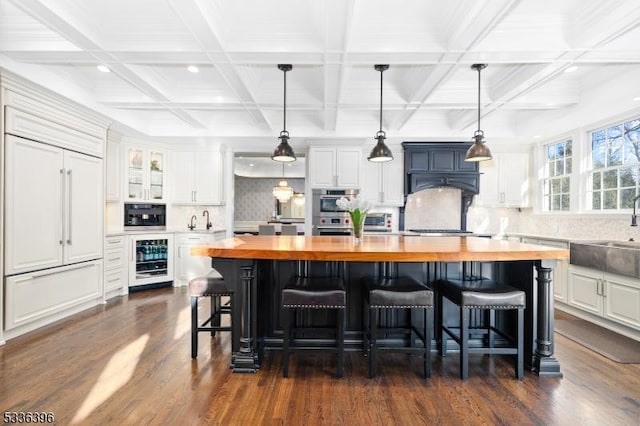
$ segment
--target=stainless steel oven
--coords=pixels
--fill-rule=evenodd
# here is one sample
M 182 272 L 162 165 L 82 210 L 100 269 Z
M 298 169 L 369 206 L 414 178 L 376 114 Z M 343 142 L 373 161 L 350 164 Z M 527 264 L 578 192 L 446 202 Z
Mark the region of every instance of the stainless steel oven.
M 124 230 L 131 230 L 135 231 L 144 230 L 166 230 L 166 204 L 134 203 L 124 203 Z
M 312 223 L 314 227 L 314 234 L 319 235 L 350 235 L 351 231 L 350 217 L 347 211 L 340 209 L 336 203 L 338 199 L 344 197 L 348 199 L 354 198 L 359 194 L 359 189 L 314 189 L 312 192 Z

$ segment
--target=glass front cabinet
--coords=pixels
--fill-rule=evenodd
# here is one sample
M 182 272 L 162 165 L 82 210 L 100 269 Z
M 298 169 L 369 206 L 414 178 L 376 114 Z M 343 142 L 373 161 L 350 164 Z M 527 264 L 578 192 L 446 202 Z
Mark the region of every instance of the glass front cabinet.
M 126 156 L 127 165 L 126 169 L 127 177 L 125 181 L 125 193 L 127 201 L 164 201 L 165 197 L 165 185 L 166 181 L 165 170 L 165 166 L 166 154 L 160 151 L 146 149 L 138 147 L 128 147 L 126 151 Z

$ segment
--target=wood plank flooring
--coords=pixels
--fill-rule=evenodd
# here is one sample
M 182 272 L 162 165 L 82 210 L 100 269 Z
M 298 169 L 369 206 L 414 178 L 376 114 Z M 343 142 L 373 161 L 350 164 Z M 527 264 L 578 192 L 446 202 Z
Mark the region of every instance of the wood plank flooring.
M 233 425 L 237 424 L 298 425 L 329 424 L 368 425 L 468 424 L 611 425 L 640 425 L 640 364 L 618 364 L 556 334 L 556 355 L 562 366 L 564 379 L 540 378 L 528 372 L 521 383 L 514 378 L 511 360 L 504 357 L 470 356 L 469 381 L 463 382 L 458 379 L 458 355 L 453 353 L 445 359 L 433 354 L 433 378 L 425 381 L 420 376 L 420 362 L 415 361 L 409 371 L 407 355 L 383 353 L 380 357 L 379 378 L 368 379 L 366 359 L 358 352 L 347 353 L 345 379 L 336 379 L 333 354 L 292 354 L 289 379 L 281 378 L 281 357 L 279 352 L 268 352 L 258 374 L 233 374 L 228 368 L 230 345 L 228 332 L 212 338 L 201 332 L 198 360 L 190 359 L 189 302 L 186 288 L 167 288 L 135 293 L 11 341 L 0 348 L 0 408 L 4 411 L 54 412 L 57 424 L 118 425 Z

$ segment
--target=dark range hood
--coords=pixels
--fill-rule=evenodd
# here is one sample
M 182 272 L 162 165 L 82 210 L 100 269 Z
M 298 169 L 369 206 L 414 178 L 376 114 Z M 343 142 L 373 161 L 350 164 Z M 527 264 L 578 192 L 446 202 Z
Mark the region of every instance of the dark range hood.
M 464 161 L 467 150 L 471 147 L 471 142 L 403 142 L 405 179 L 404 184 L 404 195 L 405 207 L 409 195 L 428 188 L 452 187 L 460 189 L 462 199 L 460 217 L 461 217 L 460 230 L 466 231 L 466 214 L 473 200 L 473 196 L 479 193 L 479 167 L 478 162 L 468 162 Z M 400 208 L 400 229 L 404 229 L 405 209 Z

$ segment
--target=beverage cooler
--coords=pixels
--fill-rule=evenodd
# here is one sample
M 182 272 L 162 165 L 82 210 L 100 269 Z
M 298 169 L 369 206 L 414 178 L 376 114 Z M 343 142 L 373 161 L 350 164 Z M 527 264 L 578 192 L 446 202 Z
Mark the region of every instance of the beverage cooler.
M 169 234 L 142 234 L 130 236 L 130 252 L 129 285 L 130 290 L 137 290 L 147 288 L 152 288 L 173 285 L 173 235 Z

